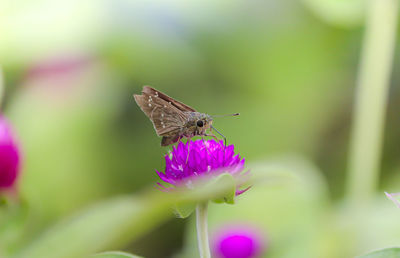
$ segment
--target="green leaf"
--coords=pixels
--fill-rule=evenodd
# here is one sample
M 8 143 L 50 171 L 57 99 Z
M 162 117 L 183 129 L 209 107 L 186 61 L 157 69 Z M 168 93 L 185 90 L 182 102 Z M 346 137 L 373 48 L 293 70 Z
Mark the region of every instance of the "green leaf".
M 213 202 L 218 203 L 223 203 L 234 204 L 234 200 L 236 191 L 236 182 L 233 176 L 229 173 L 224 173 L 216 177 L 210 184 L 209 182 L 209 187 L 213 187 L 213 185 L 227 185 L 228 187 L 224 193 L 218 197 L 213 199 Z
M 349 0 L 345 1 L 329 0 L 303 0 L 303 2 L 307 7 L 324 21 L 336 26 L 349 28 L 359 26 L 363 23 L 365 17 L 365 13 L 367 1 L 361 0 Z
M 360 258 L 396 258 L 400 257 L 400 248 L 396 247 L 394 248 L 388 248 L 380 250 L 374 251 L 370 253 L 360 256 L 357 257 Z
M 16 255 L 16 257 L 83 257 L 87 255 L 95 253 L 105 248 L 116 248 L 127 243 L 168 219 L 170 200 L 162 198 L 158 201 L 154 200 L 159 195 L 152 195 L 141 198 L 124 197 L 104 202 L 89 209 L 78 215 L 59 223 L 40 236 L 29 246 Z
M 197 192 L 203 192 L 208 189 L 223 189 L 223 190 L 210 198 L 214 202 L 219 203 L 223 203 L 234 204 L 234 200 L 236 191 L 236 181 L 234 177 L 229 173 L 223 173 L 209 182 L 205 184 L 201 183 L 194 188 L 197 189 L 193 192 L 199 191 Z M 188 202 L 182 201 L 184 202 L 176 203 L 173 208 L 175 215 L 179 218 L 186 218 L 191 215 L 191 214 L 195 209 L 197 203 L 192 202 Z
M 117 251 L 108 251 L 110 252 L 105 252 L 96 254 L 90 257 L 101 258 L 142 258 L 142 257 L 135 255 L 130 254 L 125 252 Z
M 127 196 L 105 201 L 86 210 L 77 215 L 58 223 L 36 238 L 12 257 L 27 257 L 31 258 L 52 257 L 62 258 L 65 257 L 85 257 L 105 249 L 118 249 L 125 246 L 154 228 L 172 217 L 171 207 L 177 204 L 185 206 L 192 204 L 192 205 L 222 196 L 226 196 L 228 192 L 232 191 L 232 182 L 233 178 L 229 179 L 232 176 L 221 175 L 220 179 L 212 181 L 215 182 L 195 189 L 183 191 L 175 191 L 167 193 L 152 190 L 138 197 Z
M 174 211 L 174 215 L 175 214 L 177 218 L 186 218 L 192 214 L 196 207 L 196 204 L 194 203 L 178 203 L 173 206 Z

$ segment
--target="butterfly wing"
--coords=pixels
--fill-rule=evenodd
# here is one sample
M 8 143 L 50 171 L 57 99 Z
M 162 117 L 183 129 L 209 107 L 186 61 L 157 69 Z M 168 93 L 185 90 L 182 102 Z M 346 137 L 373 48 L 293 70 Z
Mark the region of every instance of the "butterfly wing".
M 156 96 L 161 99 L 175 107 L 181 111 L 186 112 L 196 112 L 196 110 L 185 104 L 172 98 L 165 94 L 153 88 L 148 86 L 144 86 L 142 92 L 147 94 L 151 96 Z
M 187 114 L 175 106 L 165 100 L 158 91 L 150 91 L 147 89 L 153 89 L 145 86 L 142 91 L 142 95 L 134 95 L 135 101 L 152 122 L 158 136 L 167 136 L 178 135 L 184 125 L 187 121 Z
M 171 144 L 176 143 L 180 139 L 183 137 L 181 136 L 177 134 L 178 135 L 168 136 L 170 137 L 164 136 L 163 137 L 161 142 L 161 146 L 167 146 Z

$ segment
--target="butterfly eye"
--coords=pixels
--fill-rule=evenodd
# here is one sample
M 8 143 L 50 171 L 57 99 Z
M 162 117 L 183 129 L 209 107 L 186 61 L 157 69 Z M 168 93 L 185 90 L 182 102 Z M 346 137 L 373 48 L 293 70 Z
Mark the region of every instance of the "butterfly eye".
M 203 127 L 204 124 L 202 120 L 198 120 L 197 123 L 198 128 L 199 127 Z

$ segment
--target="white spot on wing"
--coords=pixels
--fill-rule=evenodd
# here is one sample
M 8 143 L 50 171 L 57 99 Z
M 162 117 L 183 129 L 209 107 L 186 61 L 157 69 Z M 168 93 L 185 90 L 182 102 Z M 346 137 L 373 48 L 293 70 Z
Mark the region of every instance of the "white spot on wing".
M 152 106 L 149 102 L 148 106 L 151 107 Z

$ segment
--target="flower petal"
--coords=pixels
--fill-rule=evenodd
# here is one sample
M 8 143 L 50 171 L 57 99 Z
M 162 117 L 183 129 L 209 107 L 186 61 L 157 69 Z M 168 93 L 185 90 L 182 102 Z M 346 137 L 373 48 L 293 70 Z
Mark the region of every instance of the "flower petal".
M 168 177 L 163 173 L 156 170 L 156 172 L 162 181 L 163 179 L 163 181 L 171 184 L 175 184 L 175 181 L 171 178 Z
M 238 187 L 248 178 L 247 173 L 241 173 L 244 168 L 245 159 L 242 159 L 239 154 L 235 154 L 234 149 L 234 145 L 225 146 L 223 140 L 218 141 L 211 139 L 206 141 L 202 140 L 193 141 L 189 140 L 185 143 L 179 142 L 177 146 L 173 146 L 172 150 L 165 156 L 165 163 L 166 165 L 164 173 L 156 171 L 160 179 L 165 182 L 177 186 L 181 186 L 189 188 L 193 187 L 195 181 L 206 175 L 216 178 L 223 173 L 227 173 L 233 176 Z M 248 190 L 246 189 L 236 191 L 236 196 Z

